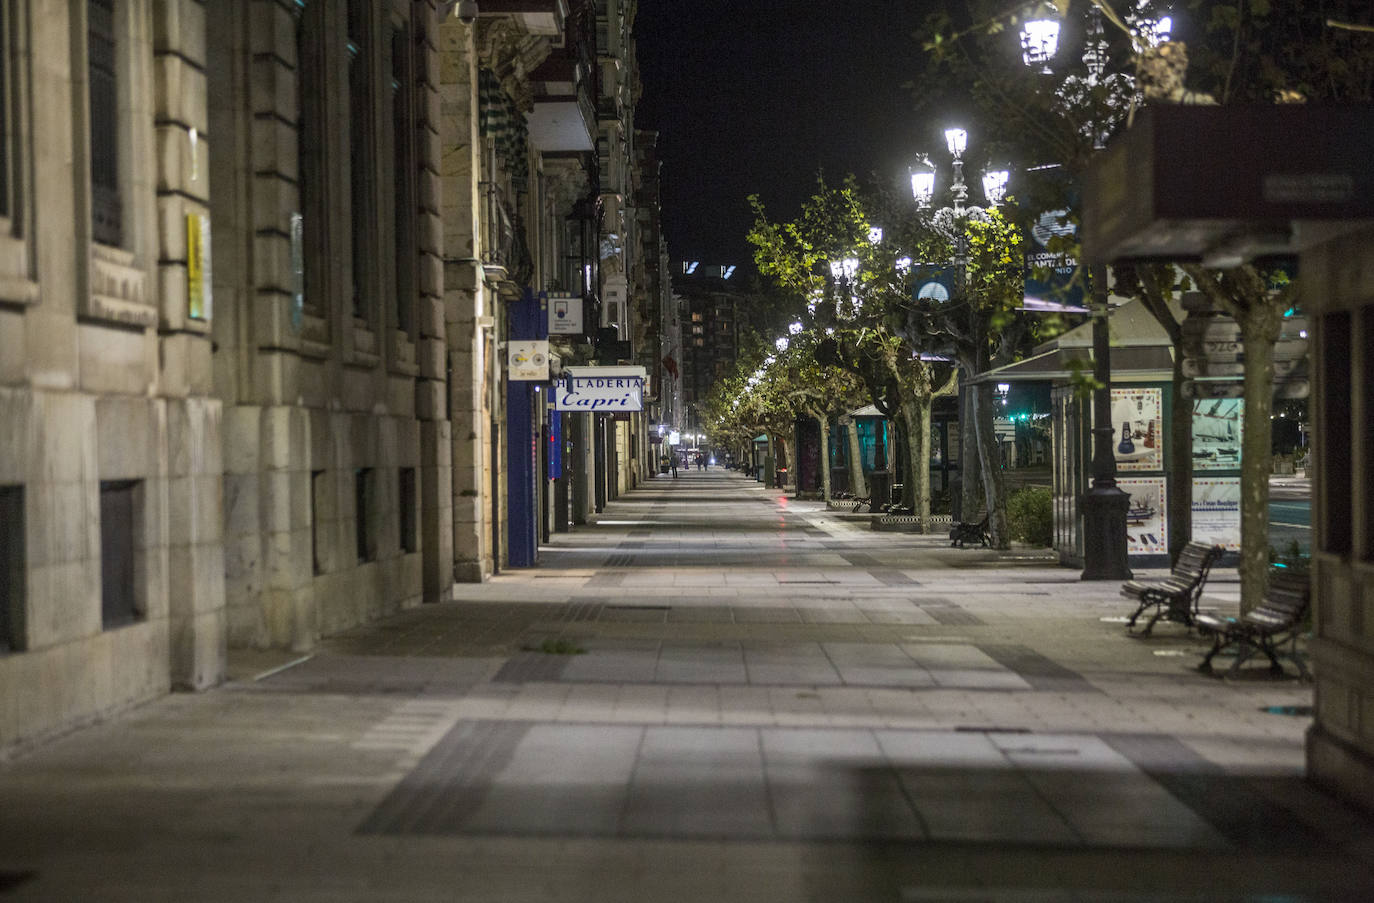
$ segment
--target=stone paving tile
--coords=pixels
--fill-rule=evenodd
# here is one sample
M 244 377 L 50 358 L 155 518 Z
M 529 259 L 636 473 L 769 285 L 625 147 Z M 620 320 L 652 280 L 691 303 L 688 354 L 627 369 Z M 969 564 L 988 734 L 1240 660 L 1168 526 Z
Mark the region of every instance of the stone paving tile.
M 458 601 L 418 608 L 321 643 L 312 660 L 255 682 L 260 669 L 219 692 L 170 697 L 0 767 L 0 876 L 36 869 L 15 900 L 342 900 L 367 899 L 830 900 L 1107 900 L 1103 888 L 1142 890 L 1148 899 L 1206 900 L 1220 873 L 1239 899 L 1373 900 L 1371 821 L 1302 783 L 1304 718 L 1267 714 L 1268 707 L 1312 705 L 1311 686 L 1292 681 L 1204 679 L 1188 669 L 1199 642 L 1180 630 L 1134 641 L 1106 618 L 1123 612 L 1114 587 L 1084 584 L 1040 554 L 950 550 L 943 538 L 869 532 L 865 518 L 851 521 L 719 472 L 649 484 L 610 503 L 598 524 L 554 536 L 537 567 L 454 588 Z M 1204 603 L 1234 612 L 1238 589 L 1233 572 L 1217 571 Z M 546 639 L 566 640 L 585 655 L 535 653 Z

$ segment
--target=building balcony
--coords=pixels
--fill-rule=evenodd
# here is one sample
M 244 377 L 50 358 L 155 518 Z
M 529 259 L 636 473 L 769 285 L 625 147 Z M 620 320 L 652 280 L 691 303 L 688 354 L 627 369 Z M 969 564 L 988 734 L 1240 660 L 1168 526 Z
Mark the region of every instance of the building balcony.
M 499 282 L 526 283 L 532 274 L 533 268 L 519 216 L 499 186 L 491 182 L 482 182 L 482 245 L 481 260 L 486 276 Z
M 562 36 L 569 12 L 566 0 L 480 0 L 479 15 L 482 19 L 504 17 L 516 20 L 527 33 L 534 35 Z
M 579 76 L 577 61 L 567 55 L 548 58 L 531 76 L 534 89 L 534 108 L 528 118 L 529 137 L 534 149 L 544 153 L 588 152 L 594 150 L 597 131 L 597 115 L 589 94 L 587 79 Z

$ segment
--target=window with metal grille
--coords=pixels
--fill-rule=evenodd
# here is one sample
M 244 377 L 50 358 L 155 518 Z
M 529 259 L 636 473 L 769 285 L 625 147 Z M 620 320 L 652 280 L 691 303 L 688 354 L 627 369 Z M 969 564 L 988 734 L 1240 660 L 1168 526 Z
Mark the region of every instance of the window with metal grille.
M 329 520 L 326 516 L 326 512 L 321 506 L 326 501 L 325 470 L 313 470 L 310 477 L 311 535 L 312 569 L 315 576 L 324 573 L 324 561 L 322 556 L 321 539 L 322 532 L 327 526 Z
M 355 471 L 355 522 L 357 558 L 359 563 L 375 560 L 376 554 L 376 546 L 373 536 L 371 517 L 374 500 L 374 472 L 372 468 L 360 468 Z
M 297 147 L 296 155 L 298 203 L 299 211 L 292 223 L 291 247 L 293 292 L 299 296 L 298 302 L 301 310 L 317 317 L 321 315 L 319 306 L 317 250 L 323 217 L 320 208 L 320 176 L 319 155 L 322 149 L 318 101 L 320 81 L 317 46 L 312 37 L 317 31 L 321 4 L 309 5 L 306 0 L 295 0 L 295 18 L 296 70 L 295 72 Z
M 348 93 L 349 117 L 351 208 L 350 221 L 352 261 L 352 314 L 357 320 L 370 320 L 368 281 L 367 276 L 369 269 L 368 238 L 375 215 L 373 208 L 371 93 L 369 27 L 368 17 L 371 4 L 362 0 L 349 0 L 347 6 L 349 85 Z
M 140 535 L 138 519 L 140 481 L 102 481 L 100 485 L 100 537 L 102 592 L 102 627 L 107 630 L 139 621 L 144 617 L 136 586 L 136 538 Z
M 398 493 L 399 541 L 402 552 L 411 553 L 418 551 L 417 508 L 417 485 L 415 468 L 399 468 Z
M 25 540 L 24 491 L 22 486 L 0 486 L 0 655 L 25 649 Z
M 8 45 L 9 35 L 9 17 L 10 11 L 8 2 L 0 2 L 0 216 L 10 216 L 11 206 L 9 200 L 9 167 L 11 163 L 11 156 L 9 152 L 11 104 L 9 98 L 9 84 L 6 69 L 9 64 L 10 56 Z
M 392 161 L 394 196 L 393 202 L 395 277 L 395 328 L 408 333 L 412 333 L 417 257 L 414 227 L 417 204 L 415 196 L 415 169 L 413 157 L 414 135 L 414 116 L 412 100 L 413 77 L 410 32 L 408 23 L 393 21 L 391 36 Z
M 88 31 L 87 44 L 89 96 L 89 138 L 93 239 L 100 243 L 118 246 L 122 239 L 122 210 L 119 181 L 119 140 L 117 54 L 114 12 L 116 0 L 88 0 Z

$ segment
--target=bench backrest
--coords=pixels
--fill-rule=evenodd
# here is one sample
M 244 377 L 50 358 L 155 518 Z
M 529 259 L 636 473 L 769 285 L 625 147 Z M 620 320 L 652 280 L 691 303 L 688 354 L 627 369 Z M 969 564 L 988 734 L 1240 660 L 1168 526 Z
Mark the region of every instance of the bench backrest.
M 1177 562 L 1171 571 L 1174 576 L 1193 580 L 1201 581 L 1223 552 L 1221 547 L 1198 542 L 1190 542 L 1180 554 Z
M 1294 623 L 1302 618 L 1310 603 L 1310 581 L 1307 574 L 1276 568 L 1270 572 L 1269 586 L 1259 610 Z

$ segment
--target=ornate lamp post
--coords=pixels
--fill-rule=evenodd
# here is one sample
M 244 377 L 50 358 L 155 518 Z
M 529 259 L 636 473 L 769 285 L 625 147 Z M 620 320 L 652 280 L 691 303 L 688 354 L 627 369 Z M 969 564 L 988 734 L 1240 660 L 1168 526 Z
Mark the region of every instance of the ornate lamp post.
M 1111 421 L 1109 309 L 1105 266 L 1092 266 L 1088 273 L 1091 296 L 1094 372 L 1092 485 L 1079 501 L 1083 517 L 1085 567 L 1080 578 L 1087 580 L 1124 580 L 1132 577 L 1127 554 L 1126 521 L 1130 498 L 1116 483 L 1114 429 Z M 1043 17 L 1026 22 L 1022 31 L 1023 62 L 1030 66 L 1039 65 L 1041 73 L 1050 74 L 1048 63 L 1058 47 L 1059 23 L 1051 18 Z M 1084 56 L 1090 86 L 1100 81 L 1106 66 L 1106 44 L 1102 36 L 1101 12 L 1095 6 L 1091 10 Z M 1093 126 L 1094 147 L 1101 147 L 1104 130 Z

